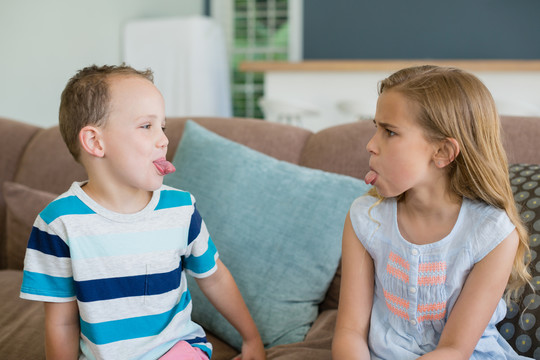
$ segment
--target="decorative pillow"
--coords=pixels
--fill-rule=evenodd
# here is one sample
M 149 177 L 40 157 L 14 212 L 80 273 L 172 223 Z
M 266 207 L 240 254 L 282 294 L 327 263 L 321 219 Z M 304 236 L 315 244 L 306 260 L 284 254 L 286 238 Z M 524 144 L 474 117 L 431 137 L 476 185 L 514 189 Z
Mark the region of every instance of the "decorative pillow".
M 521 304 L 511 303 L 508 309 L 507 316 L 498 326 L 501 333 L 514 349 L 521 355 L 540 359 L 540 347 L 536 347 L 540 341 L 540 296 L 534 293 L 540 291 L 540 264 L 538 256 L 540 241 L 540 165 L 514 164 L 509 167 L 512 190 L 523 220 L 529 231 L 531 255 L 532 259 L 530 267 L 533 279 L 532 284 L 534 291 L 529 287 L 525 287 L 521 299 Z
M 38 214 L 53 200 L 59 195 L 30 188 L 24 185 L 12 182 L 4 182 L 3 187 L 3 191 L 7 209 L 6 224 L 7 264 L 8 268 L 22 270 L 28 239 L 32 229 L 33 224 Z
M 368 188 L 362 181 L 351 177 L 302 167 L 276 159 L 224 138 L 189 120 L 173 161 L 177 172 L 165 178 L 167 184 L 190 192 L 196 197 L 198 208 L 220 253 L 220 257 L 234 277 L 261 334 L 265 346 L 270 347 L 276 345 L 302 341 L 318 313 L 318 307 L 337 269 L 341 254 L 341 238 L 343 225 L 350 205 L 355 198 L 365 193 Z M 189 284 L 193 299 L 193 319 L 238 349 L 241 347 L 241 338 L 234 328 L 210 305 L 191 278 Z

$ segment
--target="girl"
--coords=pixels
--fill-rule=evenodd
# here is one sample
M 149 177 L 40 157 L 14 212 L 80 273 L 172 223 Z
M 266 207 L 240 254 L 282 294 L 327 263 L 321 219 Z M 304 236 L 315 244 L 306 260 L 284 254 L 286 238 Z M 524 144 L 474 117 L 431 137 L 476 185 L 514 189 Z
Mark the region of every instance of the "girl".
M 373 186 L 368 196 L 358 198 L 352 205 L 344 226 L 341 294 L 333 346 L 334 359 L 521 359 L 498 332 L 494 325 L 505 317 L 506 303 L 501 299 L 506 287 L 508 296 L 515 295 L 520 287 L 529 281 L 530 275 L 524 260 L 528 250 L 528 236 L 518 214 L 510 187 L 506 156 L 500 140 L 499 120 L 493 100 L 488 90 L 475 76 L 457 69 L 432 66 L 421 66 L 400 70 L 381 82 L 375 118 L 376 132 L 366 147 L 370 154 L 370 170 L 364 180 Z

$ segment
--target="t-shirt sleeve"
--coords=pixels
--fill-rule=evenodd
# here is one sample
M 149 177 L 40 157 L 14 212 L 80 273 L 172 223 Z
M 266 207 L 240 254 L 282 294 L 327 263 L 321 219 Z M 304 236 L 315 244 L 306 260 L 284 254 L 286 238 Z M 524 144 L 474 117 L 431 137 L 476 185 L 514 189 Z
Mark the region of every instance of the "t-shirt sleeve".
M 69 247 L 62 237 L 57 234 L 48 223 L 44 221 L 40 213 L 34 223 L 29 239 L 24 262 L 24 269 L 20 297 L 26 299 L 31 300 L 51 302 L 66 302 L 75 300 L 75 290 L 72 272 L 70 253 Z
M 194 210 L 191 219 L 188 235 L 188 251 L 185 258 L 185 264 L 184 265 L 187 273 L 196 278 L 203 278 L 212 275 L 217 269 L 217 264 L 218 252 L 209 234 L 205 224 L 194 203 Z

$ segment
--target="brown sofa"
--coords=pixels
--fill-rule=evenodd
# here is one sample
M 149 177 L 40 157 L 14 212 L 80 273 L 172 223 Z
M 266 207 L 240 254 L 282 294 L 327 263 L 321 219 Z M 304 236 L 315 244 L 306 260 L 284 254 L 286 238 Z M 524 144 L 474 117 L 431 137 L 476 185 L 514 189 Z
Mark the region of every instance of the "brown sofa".
M 22 275 L 22 263 L 27 237 L 36 214 L 46 205 L 52 195 L 64 192 L 74 180 L 85 180 L 85 170 L 72 159 L 62 141 L 57 126 L 46 129 L 7 119 L 0 119 L 0 145 L 2 150 L 0 160 L 0 358 L 5 359 L 44 359 L 43 304 L 18 299 Z M 367 170 L 369 157 L 364 148 L 374 130 L 372 122 L 360 122 L 332 127 L 315 133 L 295 127 L 257 120 L 233 118 L 195 118 L 196 122 L 218 134 L 276 158 L 307 167 L 348 175 L 361 179 Z M 277 346 L 267 350 L 269 359 L 329 359 L 339 291 L 339 269 L 321 305 L 319 315 L 303 342 Z M 540 152 L 538 148 L 540 136 L 540 118 L 504 117 L 503 122 L 505 145 L 508 152 L 510 163 L 540 164 Z M 522 345 L 523 354 L 532 356 L 539 342 L 535 335 L 536 327 L 521 330 L 518 316 L 508 320 L 509 324 L 503 328 L 513 346 Z M 181 137 L 186 119 L 182 118 L 170 118 L 167 125 L 167 133 L 170 141 L 168 159 L 172 158 Z M 230 359 L 238 353 L 233 348 L 216 337 L 208 334 L 214 346 L 214 359 Z M 540 232 L 540 223 L 537 218 L 530 224 L 532 231 Z M 530 211 L 538 213 L 534 205 L 524 204 L 522 212 Z M 517 179 L 523 168 L 514 167 L 513 174 Z M 531 344 L 526 350 L 523 336 L 529 336 Z M 540 188 L 536 188 L 536 193 L 526 198 L 540 197 Z M 519 201 L 520 187 L 515 187 L 516 197 Z M 535 167 L 529 167 L 537 175 L 540 171 Z

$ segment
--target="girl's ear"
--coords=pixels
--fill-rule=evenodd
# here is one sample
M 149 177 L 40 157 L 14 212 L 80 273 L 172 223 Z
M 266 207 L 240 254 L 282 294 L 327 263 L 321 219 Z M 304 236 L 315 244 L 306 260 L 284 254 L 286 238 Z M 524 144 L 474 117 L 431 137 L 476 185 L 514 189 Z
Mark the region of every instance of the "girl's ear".
M 452 138 L 446 138 L 445 140 L 441 141 L 433 159 L 435 164 L 439 168 L 443 168 L 453 162 L 459 154 L 460 150 L 459 144 L 456 139 Z
M 104 146 L 103 142 L 99 128 L 92 126 L 85 126 L 79 133 L 79 141 L 81 145 L 82 149 L 92 156 L 101 158 L 105 155 Z

